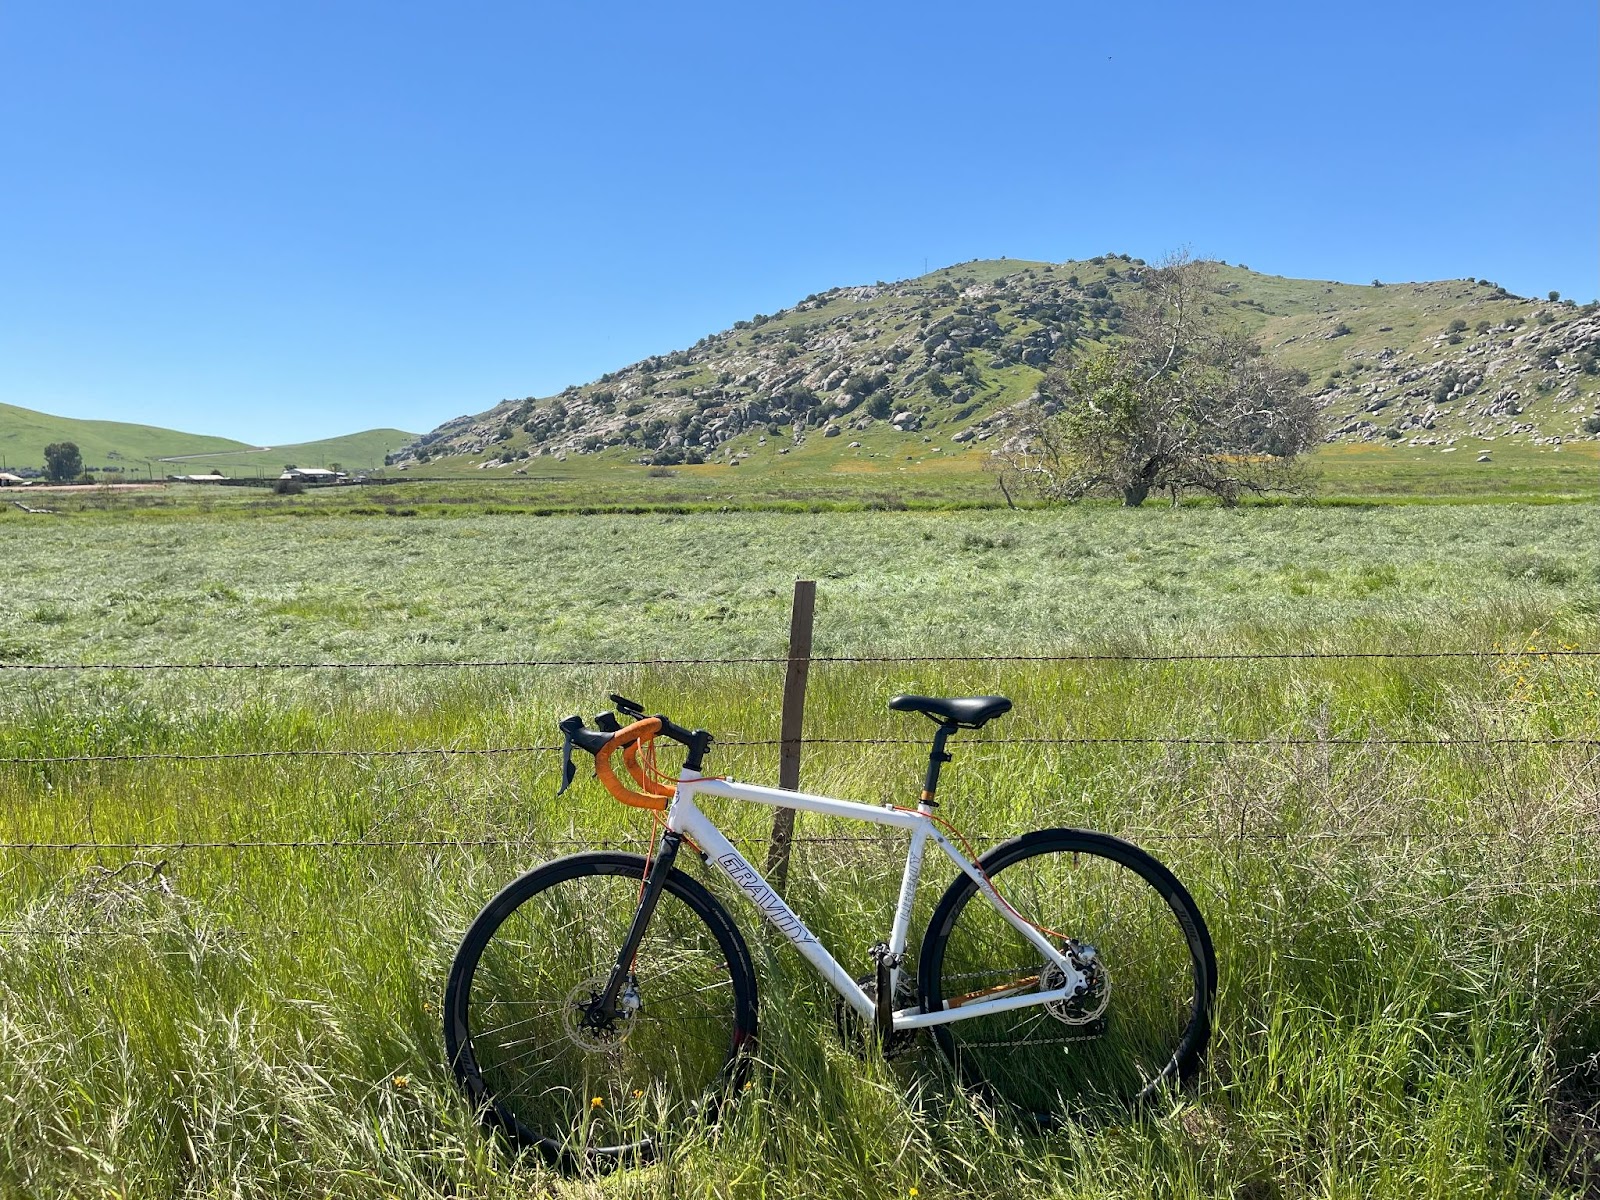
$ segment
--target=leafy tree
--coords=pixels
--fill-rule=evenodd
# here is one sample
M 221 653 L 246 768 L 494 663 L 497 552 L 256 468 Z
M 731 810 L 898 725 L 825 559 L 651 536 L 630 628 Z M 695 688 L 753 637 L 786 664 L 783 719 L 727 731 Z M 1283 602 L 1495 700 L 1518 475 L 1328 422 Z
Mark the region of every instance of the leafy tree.
M 83 465 L 79 447 L 74 442 L 64 441 L 47 445 L 44 450 L 47 477 L 53 481 L 63 482 L 78 478 L 83 472 Z
M 1557 290 L 1552 290 L 1547 293 L 1548 301 L 1555 302 L 1560 301 L 1561 293 Z
M 1047 371 L 1043 388 L 1051 401 L 1037 405 L 1021 436 L 1010 441 L 1000 457 L 1002 474 L 1050 499 L 1074 501 L 1097 493 L 1118 496 L 1127 507 L 1142 504 L 1152 491 L 1167 490 L 1175 504 L 1183 489 L 1206 490 L 1231 505 L 1244 493 L 1303 489 L 1306 481 L 1295 460 L 1315 445 L 1320 435 L 1319 409 L 1303 389 L 1307 376 L 1267 361 L 1254 341 L 1223 324 L 1213 263 L 1177 256 L 1142 272 L 1140 298 L 1128 308 L 1122 337 L 1109 345 L 1072 352 Z

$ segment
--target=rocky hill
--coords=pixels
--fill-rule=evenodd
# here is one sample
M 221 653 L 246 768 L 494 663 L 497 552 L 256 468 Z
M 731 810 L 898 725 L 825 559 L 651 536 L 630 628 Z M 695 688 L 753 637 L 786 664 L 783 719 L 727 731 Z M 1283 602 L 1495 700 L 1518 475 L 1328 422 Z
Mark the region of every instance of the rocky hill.
M 523 471 L 532 456 L 598 454 L 657 464 L 739 461 L 759 447 L 804 455 L 822 450 L 887 451 L 909 434 L 956 449 L 989 441 L 1036 391 L 1049 360 L 1082 342 L 1114 337 L 1144 263 L 1110 254 L 1082 262 L 974 261 L 903 282 L 832 289 L 772 315 L 759 314 L 684 350 L 649 358 L 552 397 L 506 400 L 478 415 L 460 417 L 417 439 L 390 459 L 402 469 L 427 464 Z M 1226 264 L 1218 271 L 1226 303 L 1273 357 L 1304 372 L 1326 412 L 1329 440 L 1382 440 L 1444 446 L 1462 437 L 1557 441 L 1600 437 L 1600 311 L 1558 300 L 1530 301 L 1484 280 L 1354 285 L 1266 276 Z

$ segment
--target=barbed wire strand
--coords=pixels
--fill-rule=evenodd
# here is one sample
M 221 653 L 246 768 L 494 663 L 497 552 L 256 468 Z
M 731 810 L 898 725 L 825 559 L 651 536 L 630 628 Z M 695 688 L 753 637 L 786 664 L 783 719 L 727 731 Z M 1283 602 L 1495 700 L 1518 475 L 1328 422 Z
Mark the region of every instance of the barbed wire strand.
M 655 844 L 649 837 L 564 838 L 514 837 L 375 839 L 312 838 L 257 840 L 251 839 L 152 841 L 0 841 L 0 851 L 109 852 L 155 852 L 166 853 L 298 849 L 342 849 L 367 850 L 415 848 L 569 850 L 590 850 L 645 847 Z M 1117 830 L 1114 836 L 1137 842 L 1177 841 L 1229 846 L 1242 842 L 1334 841 L 1339 842 L 1401 842 L 1420 838 L 1435 839 L 1446 833 L 1475 833 L 1451 824 L 1395 830 L 1233 831 L 1223 833 Z M 876 835 L 812 835 L 793 838 L 793 844 L 811 846 L 880 846 L 894 840 L 899 830 L 888 829 Z M 1593 832 L 1572 830 L 1502 831 L 1519 837 L 1531 836 L 1539 840 L 1593 841 Z M 970 840 L 992 845 L 1017 837 L 1020 832 L 966 832 Z
M 1576 658 L 1600 657 L 1600 649 L 1527 647 L 1428 651 L 1341 651 L 1205 652 L 1163 654 L 1093 653 L 989 655 L 814 655 L 807 660 L 813 664 L 890 664 L 1024 662 L 1133 662 L 1156 663 L 1308 660 L 1386 660 Z M 0 662 L 0 671 L 49 672 L 80 671 L 196 671 L 367 670 L 638 667 L 684 666 L 785 665 L 791 660 L 785 655 L 684 658 L 593 659 L 399 660 L 241 662 L 221 661 L 120 663 L 56 663 Z
M 1401 738 L 1300 736 L 1249 738 L 1211 736 L 1111 736 L 1049 737 L 1030 736 L 969 740 L 964 747 L 972 751 L 992 751 L 1013 746 L 1076 746 L 1121 745 L 1279 747 L 1300 746 L 1378 747 L 1391 746 L 1475 747 L 1503 745 L 1600 748 L 1600 738 L 1570 737 Z M 37 756 L 0 756 L 0 766 L 46 766 L 101 763 L 196 762 L 305 758 L 314 759 L 347 759 L 434 757 L 483 757 L 556 753 L 563 748 L 558 745 L 516 745 L 493 747 L 332 748 L 277 749 L 211 752 L 136 752 L 101 754 Z M 924 739 L 811 737 L 798 740 L 803 746 L 926 747 Z M 782 739 L 733 739 L 715 741 L 714 746 L 728 748 L 756 748 L 782 746 Z

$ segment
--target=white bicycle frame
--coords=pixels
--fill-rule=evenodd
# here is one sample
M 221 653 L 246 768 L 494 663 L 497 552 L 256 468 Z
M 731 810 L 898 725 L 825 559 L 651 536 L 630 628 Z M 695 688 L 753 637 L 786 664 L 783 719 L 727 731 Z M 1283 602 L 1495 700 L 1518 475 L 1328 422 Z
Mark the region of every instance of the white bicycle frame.
M 983 873 L 940 833 L 925 802 L 914 810 L 855 802 L 702 776 L 686 770 L 680 776 L 675 798 L 667 810 L 666 827 L 693 840 L 704 852 L 710 864 L 729 878 L 739 891 L 864 1019 L 874 1019 L 874 1002 L 761 875 L 759 871 L 741 855 L 695 802 L 701 796 L 740 800 L 895 827 L 910 832 L 910 844 L 888 944 L 891 960 L 890 996 L 899 982 L 899 963 L 905 952 L 926 842 L 931 838 L 959 870 L 972 880 L 985 900 L 1041 954 L 1041 965 L 1051 963 L 1061 971 L 1062 986 L 1048 990 L 1024 991 L 1034 980 L 1019 981 L 1009 993 L 927 1013 L 918 1008 L 897 1009 L 892 1015 L 893 1031 L 923 1028 L 1072 998 L 1088 982 L 1069 957 L 1007 906 Z

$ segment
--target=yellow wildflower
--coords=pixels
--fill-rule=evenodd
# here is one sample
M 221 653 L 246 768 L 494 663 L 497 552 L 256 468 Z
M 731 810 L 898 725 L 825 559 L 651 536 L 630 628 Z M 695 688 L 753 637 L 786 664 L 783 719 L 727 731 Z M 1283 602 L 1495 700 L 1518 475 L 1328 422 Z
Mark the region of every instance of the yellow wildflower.
M 410 1079 L 408 1075 L 401 1074 L 393 1077 L 392 1084 L 397 1089 L 404 1090 L 410 1085 Z
M 594 1108 L 602 1107 L 604 1102 L 602 1097 L 597 1096 L 591 1099 L 591 1107 Z

